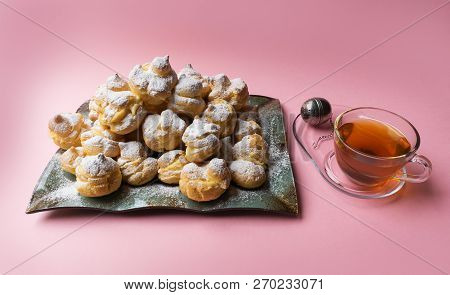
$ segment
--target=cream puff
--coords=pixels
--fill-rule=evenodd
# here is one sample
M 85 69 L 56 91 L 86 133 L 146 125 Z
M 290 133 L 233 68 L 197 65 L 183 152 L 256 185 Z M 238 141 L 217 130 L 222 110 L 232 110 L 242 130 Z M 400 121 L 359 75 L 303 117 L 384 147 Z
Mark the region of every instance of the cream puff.
M 105 106 L 99 112 L 98 119 L 101 125 L 107 126 L 114 134 L 124 135 L 133 132 L 139 128 L 147 113 L 143 106 L 141 99 L 130 91 L 121 91 L 117 92 L 111 91 L 107 91 L 107 98 Z
M 86 155 L 93 155 L 102 154 L 108 157 L 117 157 L 120 153 L 118 142 L 102 136 L 96 134 L 92 129 L 81 134 L 81 144 L 83 148 Z
M 202 87 L 200 93 L 199 92 L 200 97 L 205 98 L 206 98 L 211 90 L 210 87 L 209 82 L 209 78 L 203 76 L 193 68 L 191 64 L 188 64 L 179 72 L 178 77 L 179 80 L 182 80 L 187 77 L 198 80 L 202 83 Z
M 150 115 L 146 118 L 142 127 L 144 140 L 147 146 L 151 149 L 158 152 L 162 152 L 175 149 L 180 148 L 182 136 L 186 128 L 186 122 L 171 110 L 165 110 L 159 116 L 158 114 Z
M 262 129 L 259 124 L 252 120 L 246 121 L 247 120 L 238 119 L 234 133 L 234 137 L 236 142 L 240 141 L 244 137 L 248 135 L 257 134 L 261 135 L 262 133 Z
M 122 179 L 121 172 L 118 163 L 111 158 L 105 157 L 102 153 L 95 156 L 87 156 L 83 158 L 81 162 L 76 168 L 76 184 L 75 186 L 80 195 L 87 197 L 98 197 L 107 195 L 119 189 Z
M 231 176 L 228 167 L 223 159 L 214 158 L 208 163 L 200 166 L 194 163 L 190 163 L 184 166 L 181 172 L 179 184 L 181 193 L 189 198 L 189 199 L 200 202 L 210 201 L 216 199 L 222 195 L 230 185 Z
M 201 162 L 206 160 L 214 155 L 216 155 L 220 149 L 220 142 L 219 138 L 220 128 L 217 124 L 207 122 L 206 120 L 197 117 L 193 120 L 192 124 L 187 127 L 182 137 L 182 141 L 186 144 L 186 158 L 191 162 Z
M 219 74 L 215 76 L 210 78 L 210 83 L 211 91 L 208 96 L 208 100 L 212 101 L 216 99 L 222 99 L 227 101 L 234 107 L 236 111 L 240 111 L 246 107 L 248 101 L 249 95 L 248 88 L 246 84 L 242 79 L 238 78 L 230 80 L 225 74 Z
M 229 167 L 231 175 L 233 182 L 240 186 L 244 188 L 251 189 L 256 188 L 262 185 L 266 180 L 266 173 L 264 167 L 261 165 L 256 164 L 250 161 L 244 160 L 237 160 L 231 162 Z
M 93 131 L 94 134 L 117 142 L 125 141 L 125 137 L 124 135 L 120 135 L 113 132 L 111 130 L 108 126 L 101 125 L 99 121 L 98 120 L 94 122 L 92 127 L 91 127 L 90 131 Z
M 124 181 L 131 185 L 137 186 L 142 185 L 149 182 L 157 175 L 158 171 L 158 164 L 156 159 L 149 157 L 147 157 L 147 153 L 143 144 L 136 141 L 131 141 L 133 142 L 119 143 L 120 151 L 120 156 L 117 161 L 119 165 L 122 175 Z
M 131 71 L 129 75 L 129 83 L 131 90 L 143 100 L 144 105 L 148 112 L 158 113 L 165 109 L 173 89 L 177 83 L 177 76 L 175 72 L 172 68 L 169 61 L 169 56 L 167 56 L 154 58 L 151 63 L 147 63 L 142 65 L 136 65 Z
M 220 126 L 220 138 L 226 137 L 232 135 L 236 125 L 237 116 L 233 106 L 225 100 L 220 99 L 216 99 L 213 101 L 209 102 L 203 114 L 203 118 L 212 123 L 216 124 Z
M 169 184 L 177 184 L 179 183 L 181 171 L 185 165 L 189 163 L 185 156 L 185 152 L 181 150 L 173 150 L 163 154 L 158 160 L 158 178 L 163 182 Z
M 48 126 L 49 134 L 52 139 L 56 145 L 63 149 L 68 149 L 73 146 L 80 146 L 81 143 L 80 138 L 80 134 L 86 130 L 88 130 L 90 127 L 89 121 L 84 118 L 81 113 L 62 113 L 55 116 L 49 121 Z
M 244 160 L 252 162 L 258 165 L 265 166 L 268 162 L 268 149 L 267 144 L 261 135 L 255 134 L 245 136 L 241 141 L 240 141 L 233 146 L 233 160 Z
M 114 75 L 107 78 L 106 83 L 99 86 L 94 96 L 90 99 L 89 104 L 89 118 L 93 121 L 97 120 L 102 109 L 106 106 L 107 96 L 109 91 L 115 92 L 126 91 L 130 90 L 127 82 L 123 79 L 117 74 Z
M 209 85 L 207 79 L 203 78 L 200 74 L 193 69 L 191 65 L 187 65 L 180 73 L 178 79 L 178 83 L 175 87 L 174 93 L 171 97 L 169 103 L 168 108 L 179 114 L 185 115 L 191 118 L 201 114 L 205 108 L 205 103 L 204 99 L 209 92 Z
M 60 160 L 61 168 L 65 171 L 72 174 L 75 174 L 76 167 L 80 164 L 82 160 L 86 155 L 83 148 L 81 147 L 71 147 L 62 154 L 61 153 Z

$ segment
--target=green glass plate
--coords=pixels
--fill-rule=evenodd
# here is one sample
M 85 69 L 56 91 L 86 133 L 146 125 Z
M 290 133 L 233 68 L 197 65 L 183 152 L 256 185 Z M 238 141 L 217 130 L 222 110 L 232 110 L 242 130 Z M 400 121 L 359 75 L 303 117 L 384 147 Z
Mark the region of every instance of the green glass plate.
M 249 101 L 251 105 L 257 105 L 259 116 L 264 138 L 267 142 L 269 147 L 269 154 L 268 179 L 264 185 L 257 189 L 250 190 L 239 188 L 232 183 L 227 191 L 219 198 L 213 201 L 200 203 L 191 200 L 181 194 L 177 186 L 173 186 L 161 183 L 157 179 L 143 186 L 135 187 L 123 184 L 119 190 L 107 196 L 96 198 L 87 198 L 79 195 L 74 187 L 75 176 L 63 171 L 60 167 L 59 160 L 63 150 L 58 150 L 52 158 L 43 172 L 34 190 L 29 204 L 26 213 L 31 213 L 60 208 L 83 208 L 115 212 L 121 212 L 142 209 L 176 209 L 200 212 L 211 212 L 229 210 L 257 210 L 298 215 L 298 202 L 289 154 L 288 154 L 283 114 L 279 100 L 263 96 L 251 95 Z M 79 113 L 88 114 L 88 103 L 84 103 L 79 109 Z

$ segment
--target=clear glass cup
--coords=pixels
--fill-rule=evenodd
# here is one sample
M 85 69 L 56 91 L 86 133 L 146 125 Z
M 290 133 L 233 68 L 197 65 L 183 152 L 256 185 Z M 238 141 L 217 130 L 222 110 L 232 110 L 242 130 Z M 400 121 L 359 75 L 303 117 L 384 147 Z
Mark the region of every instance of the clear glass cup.
M 392 112 L 381 109 L 369 107 L 362 107 L 349 110 L 344 112 L 337 117 L 334 123 L 334 145 L 336 157 L 339 166 L 348 177 L 354 182 L 360 185 L 369 186 L 377 186 L 382 185 L 388 181 L 394 179 L 417 183 L 424 182 L 430 177 L 432 169 L 432 163 L 425 157 L 416 153 L 420 145 L 420 137 L 418 132 L 414 126 L 406 119 Z M 378 156 L 371 154 L 365 153 L 350 146 L 344 141 L 343 136 L 339 131 L 339 127 L 347 123 L 351 123 L 363 119 L 373 119 L 399 131 L 408 141 L 411 147 L 409 151 L 404 154 L 390 157 Z M 412 169 L 403 169 L 410 163 L 421 166 L 420 172 L 416 173 L 411 172 Z

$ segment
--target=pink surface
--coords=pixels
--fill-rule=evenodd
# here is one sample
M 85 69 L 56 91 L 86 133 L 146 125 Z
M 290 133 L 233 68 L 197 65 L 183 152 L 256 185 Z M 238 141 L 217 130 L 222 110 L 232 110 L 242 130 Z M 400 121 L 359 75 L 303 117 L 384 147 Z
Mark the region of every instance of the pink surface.
M 2 1 L 125 76 L 133 65 L 144 62 L 157 55 L 170 54 L 172 64 L 178 71 L 185 63 L 191 63 L 206 75 L 224 72 L 232 77 L 241 76 L 248 84 L 251 92 L 281 99 L 287 120 L 297 113 L 302 102 L 312 96 L 323 96 L 338 104 L 387 108 L 405 116 L 415 124 L 422 136 L 421 152 L 432 160 L 434 169 L 431 181 L 420 185 L 409 185 L 396 197 L 388 200 L 364 201 L 345 196 L 326 185 L 310 162 L 304 159 L 289 130 L 290 149 L 302 212 L 298 218 L 260 215 L 230 215 L 204 216 L 193 214 L 148 211 L 134 214 L 104 215 L 94 220 L 96 212 L 64 211 L 25 215 L 24 211 L 36 181 L 55 149 L 47 134 L 47 121 L 54 113 L 75 110 L 112 71 L 0 3 L 0 76 L 2 95 L 1 195 L 0 202 L 0 271 L 15 274 L 376 274 L 437 274 L 450 272 L 450 171 L 448 166 L 450 91 L 450 4 L 444 7 L 295 98 L 290 98 L 334 71 L 352 59 L 415 21 L 445 2 L 441 0 L 407 1 L 272 1 L 264 5 L 234 1 L 200 1 L 183 4 L 170 1 L 155 1 L 142 4 L 132 1 L 109 4 L 105 1 L 66 2 L 60 1 Z

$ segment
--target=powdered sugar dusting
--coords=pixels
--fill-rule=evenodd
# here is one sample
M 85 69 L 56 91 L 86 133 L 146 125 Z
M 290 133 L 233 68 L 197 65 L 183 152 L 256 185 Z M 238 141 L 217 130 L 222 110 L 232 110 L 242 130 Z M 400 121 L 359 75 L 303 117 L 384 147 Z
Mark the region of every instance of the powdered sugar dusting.
M 63 201 L 74 200 L 78 200 L 80 197 L 77 190 L 76 191 L 75 183 L 69 183 L 65 186 L 61 187 L 56 190 L 51 192 L 41 199 L 42 202 Z
M 166 56 L 162 57 L 156 57 L 151 61 L 152 66 L 160 70 L 164 70 L 165 69 L 170 68 L 169 57 L 167 54 Z
M 149 80 L 147 89 L 150 95 L 156 95 L 160 92 L 162 92 L 170 90 L 170 85 L 173 83 L 165 77 L 155 76 L 157 75 L 152 75 Z
M 172 110 L 166 110 L 161 113 L 160 123 L 163 128 L 166 128 L 171 125 L 174 114 Z
M 96 135 L 82 142 L 83 147 L 94 147 L 101 148 L 104 154 L 108 155 L 115 154 L 116 152 L 117 147 L 117 143 L 116 142 L 101 136 Z
M 230 79 L 224 73 L 220 73 L 213 77 L 212 80 L 214 85 L 219 87 L 219 88 L 223 89 L 229 86 L 231 83 Z
M 107 96 L 107 102 L 115 106 L 116 107 L 122 107 L 127 105 L 133 95 L 132 92 L 128 91 L 117 91 L 119 92 L 113 91 L 108 91 Z M 108 114 L 108 116 L 112 116 L 115 114 Z
M 130 71 L 129 77 L 131 86 L 138 87 L 140 92 L 145 92 L 152 97 L 163 95 L 167 98 L 177 81 L 177 76 L 171 67 L 168 55 L 163 57 L 157 57 L 149 64 L 137 65 Z
M 194 76 L 183 76 L 183 78 L 180 78 L 178 83 L 175 88 L 175 92 L 180 95 L 190 97 L 195 97 L 200 96 L 202 89 L 202 84 L 201 80 Z
M 214 158 L 209 162 L 207 166 L 211 171 L 217 175 L 221 176 L 225 176 L 227 174 L 228 168 L 226 163 L 225 160 L 217 158 Z
M 231 88 L 236 92 L 240 92 L 244 90 L 247 86 L 245 82 L 240 78 L 234 78 L 236 79 L 232 79 L 231 82 L 230 88 Z
M 190 163 L 186 165 L 183 168 L 181 173 L 189 179 L 194 180 L 200 179 L 204 179 L 206 176 L 206 166 L 199 166 L 194 163 Z
M 62 113 L 55 116 L 50 120 L 49 125 L 49 129 L 54 132 L 60 134 L 65 134 L 69 132 L 74 129 L 77 125 L 81 123 L 81 118 L 80 114 L 74 113 Z
M 121 158 L 132 159 L 147 158 L 147 154 L 145 149 L 142 143 L 136 141 L 133 141 L 129 142 L 120 142 L 119 145 L 121 152 L 120 156 Z
M 186 177 L 191 180 L 204 180 L 208 179 L 208 172 L 219 177 L 227 177 L 228 168 L 225 161 L 222 159 L 214 158 L 205 165 L 198 165 L 194 163 L 190 163 L 184 166 L 182 170 L 182 174 Z
M 175 93 L 172 97 L 171 99 L 172 101 L 170 102 L 174 105 L 172 106 L 176 111 L 178 110 L 182 113 L 188 113 L 188 111 L 183 109 L 183 107 L 188 106 L 189 106 L 189 108 L 199 109 L 201 111 L 204 107 L 205 103 L 203 99 L 201 98 L 193 98 L 179 95 Z
M 128 85 L 126 81 L 119 76 L 121 75 L 116 74 L 111 76 L 106 80 L 106 87 L 111 90 L 118 90 L 122 89 L 127 88 Z
M 175 161 L 175 160 L 178 155 L 182 155 L 184 152 L 181 150 L 173 150 L 165 153 L 158 159 L 158 163 L 159 163 L 161 167 L 165 167 L 171 163 Z
M 187 127 L 184 133 L 182 138 L 185 143 L 194 141 L 205 137 L 212 134 L 216 136 L 217 137 L 220 130 L 220 127 L 216 124 L 207 122 L 204 120 L 199 118 L 195 118 L 192 124 Z
M 237 125 L 235 130 L 235 134 L 236 140 L 240 140 L 244 137 L 248 135 L 257 134 L 261 135 L 262 130 L 260 126 L 256 122 L 252 121 L 247 121 L 239 119 L 237 121 Z
M 145 71 L 143 67 L 140 65 L 135 65 L 132 69 L 129 75 L 129 78 L 130 82 L 136 86 L 143 89 L 146 89 L 148 85 L 149 73 Z
M 248 177 L 255 175 L 263 174 L 264 172 L 264 167 L 260 165 L 255 164 L 252 162 L 244 160 L 235 160 L 237 161 L 232 161 L 230 165 L 230 170 L 239 174 L 244 175 Z
M 197 77 L 198 78 L 202 78 L 202 75 L 196 71 L 194 69 L 191 64 L 187 64 L 182 70 L 181 69 L 178 75 L 179 79 L 181 79 L 187 76 Z
M 213 100 L 215 101 L 209 103 L 208 106 L 204 112 L 203 116 L 209 118 L 215 122 L 225 122 L 235 115 L 234 109 L 230 104 L 223 100 Z
M 211 91 L 209 94 L 208 98 L 210 101 L 216 99 L 223 99 L 227 101 L 238 111 L 239 111 L 246 107 L 249 95 L 247 86 L 242 79 L 238 78 L 231 80 L 224 74 L 219 74 L 211 79 Z
M 113 159 L 106 157 L 102 154 L 99 154 L 95 156 L 88 156 L 83 159 L 80 164 L 84 170 L 85 171 L 90 175 L 93 176 L 102 176 L 109 173 L 113 170 L 118 167 L 118 165 Z
M 177 94 L 192 97 L 206 97 L 209 92 L 210 92 L 209 79 L 202 76 L 198 71 L 194 70 L 191 64 L 187 64 L 178 74 L 179 83 L 177 85 L 175 90 Z
M 83 198 L 78 195 L 74 187 L 68 188 L 75 180 L 72 175 L 62 172 L 54 159 L 51 166 L 45 171 L 46 175 L 33 194 L 33 204 L 30 204 L 30 211 L 46 208 L 70 206 L 96 208 L 119 211 L 136 208 L 151 207 L 176 207 L 204 211 L 232 208 L 263 208 L 271 210 L 287 211 L 294 212 L 296 204 L 289 196 L 295 195 L 295 189 L 290 182 L 292 173 L 290 167 L 289 156 L 287 152 L 283 132 L 280 136 L 282 114 L 279 107 L 275 107 L 274 101 L 267 100 L 260 97 L 252 97 L 252 103 L 260 104 L 262 108 L 260 112 L 263 138 L 270 142 L 269 148 L 270 160 L 268 168 L 268 180 L 263 187 L 253 190 L 243 190 L 235 186 L 230 187 L 228 193 L 216 202 L 211 203 L 199 204 L 189 200 L 180 194 L 177 186 L 171 186 L 153 182 L 149 185 L 138 187 L 130 187 L 124 183 L 118 192 L 102 198 Z M 247 85 L 242 81 L 229 80 L 225 75 L 219 75 L 216 81 L 222 81 L 221 86 L 226 85 L 228 79 L 229 85 L 233 84 L 234 90 L 226 87 L 226 93 L 235 96 L 240 94 L 233 92 Z M 192 145 L 204 145 L 211 138 L 215 138 L 215 134 L 207 134 L 203 131 L 193 132 L 194 137 L 199 137 L 192 141 Z M 217 161 L 212 160 L 209 164 L 202 166 L 210 172 L 225 171 L 217 168 L 224 167 Z M 204 81 L 208 80 L 200 75 L 190 66 L 182 70 L 179 76 L 192 76 L 196 75 Z M 112 84 L 104 87 L 109 89 L 121 87 L 118 77 L 111 76 L 105 84 Z M 235 164 L 238 170 L 246 174 L 250 171 L 246 164 Z M 160 66 L 149 64 L 142 68 L 143 72 L 149 73 Z M 168 117 L 162 119 L 161 126 L 170 126 Z M 100 168 L 96 168 L 92 173 L 102 173 Z M 45 200 L 49 202 L 38 206 L 35 204 Z M 91 139 L 94 144 L 96 140 L 101 143 L 100 139 Z M 126 115 L 124 121 L 129 120 L 130 116 Z M 62 186 L 66 187 L 65 191 L 58 188 Z M 116 161 L 110 160 L 117 165 Z
M 160 115 L 156 114 L 147 116 L 143 124 L 143 131 L 144 139 L 151 144 L 147 143 L 151 149 L 153 142 L 157 146 L 158 142 L 165 145 L 167 144 L 170 145 L 174 142 L 179 142 L 182 134 L 186 128 L 186 122 L 182 119 L 175 113 L 171 110 L 165 110 Z

